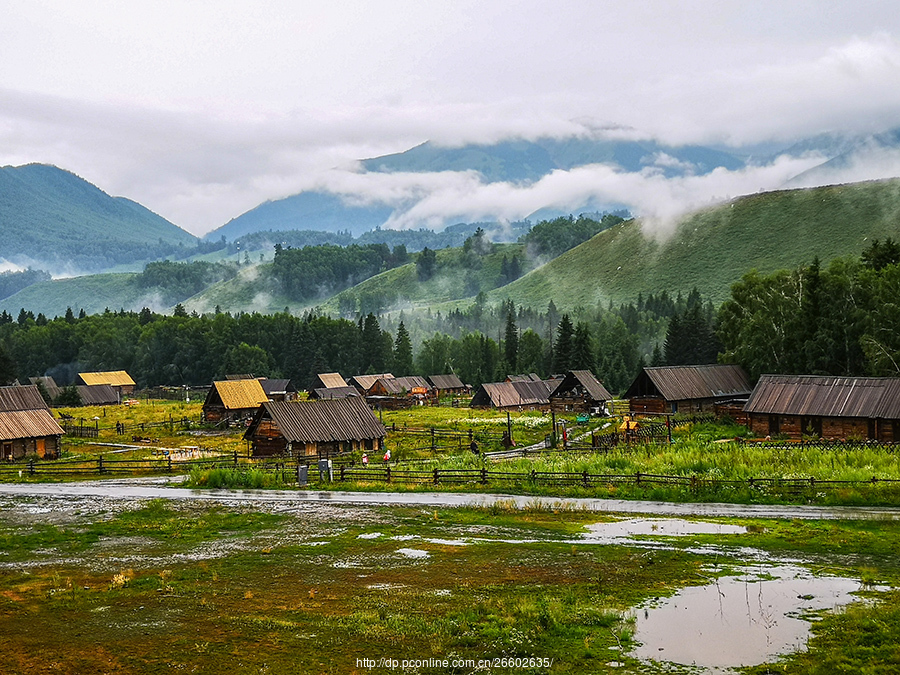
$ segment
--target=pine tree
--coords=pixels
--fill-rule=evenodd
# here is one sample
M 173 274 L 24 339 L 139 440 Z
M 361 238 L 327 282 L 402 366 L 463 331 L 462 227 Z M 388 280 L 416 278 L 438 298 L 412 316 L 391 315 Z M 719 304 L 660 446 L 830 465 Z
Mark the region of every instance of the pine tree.
M 514 305 L 508 309 L 504 341 L 504 358 L 507 366 L 511 373 L 516 373 L 518 366 L 518 357 L 519 345 L 518 328 L 515 322 L 514 315 Z
M 570 361 L 568 370 L 588 370 L 593 372 L 595 369 L 593 339 L 588 325 L 584 322 L 579 322 L 576 326 L 573 334 Z
M 570 365 L 572 356 L 572 345 L 574 328 L 568 314 L 564 314 L 561 319 L 557 328 L 557 338 L 554 348 L 552 369 L 554 373 L 565 373 L 571 369 Z
M 413 371 L 413 351 L 410 336 L 402 320 L 398 327 L 393 350 L 393 375 L 400 377 L 411 375 Z

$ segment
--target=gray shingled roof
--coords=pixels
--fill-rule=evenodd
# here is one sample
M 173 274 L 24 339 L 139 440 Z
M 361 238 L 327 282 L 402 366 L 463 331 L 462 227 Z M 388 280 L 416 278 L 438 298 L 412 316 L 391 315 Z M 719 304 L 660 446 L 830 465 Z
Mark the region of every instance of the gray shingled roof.
M 271 418 L 289 442 L 311 443 L 384 438 L 385 429 L 363 399 L 356 397 L 347 398 L 327 399 L 312 401 L 279 401 L 263 403 L 245 435 L 245 439 L 250 439 L 264 414 Z
M 28 410 L 38 410 L 40 409 L 49 410 L 48 406 L 41 395 L 36 385 L 16 385 L 0 387 L 0 412 Z
M 900 378 L 878 378 L 856 377 L 762 375 L 744 409 L 747 412 L 759 414 L 775 414 L 808 416 L 900 419 Z
M 706 365 L 673 366 L 657 367 L 645 367 L 641 373 L 625 394 L 625 398 L 633 398 L 638 396 L 658 394 L 668 401 L 673 401 L 745 396 L 752 390 L 745 372 L 737 365 L 710 364 Z M 648 380 L 655 392 L 641 391 L 647 388 Z
M 595 401 L 608 401 L 613 399 L 613 397 L 590 371 L 585 370 L 569 371 L 559 383 L 549 396 L 549 398 L 559 397 L 580 387 Z

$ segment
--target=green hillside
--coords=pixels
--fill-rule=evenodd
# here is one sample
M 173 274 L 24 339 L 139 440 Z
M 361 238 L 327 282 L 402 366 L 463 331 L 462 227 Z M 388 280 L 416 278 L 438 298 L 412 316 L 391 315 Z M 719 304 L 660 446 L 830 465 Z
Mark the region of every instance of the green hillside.
M 717 302 L 729 296 L 730 286 L 752 268 L 767 272 L 811 262 L 816 255 L 823 261 L 847 255 L 858 255 L 873 239 L 900 238 L 900 180 L 894 180 L 765 193 L 750 196 L 685 218 L 671 237 L 661 241 L 645 238 L 639 221 L 629 221 L 601 233 L 513 283 L 489 294 L 492 299 L 510 298 L 517 303 L 543 307 L 552 299 L 559 307 L 587 306 L 606 301 L 632 301 L 640 293 L 667 291 L 688 293 L 694 287 Z
M 107 307 L 111 310 L 128 309 L 139 309 L 144 306 L 158 308 L 159 302 L 157 295 L 138 288 L 133 281 L 137 275 L 133 274 L 97 274 L 42 282 L 32 285 L 13 295 L 0 301 L 0 310 L 4 310 L 16 317 L 23 307 L 35 314 L 42 313 L 49 318 L 56 316 L 64 316 L 67 308 L 71 307 L 76 314 L 82 309 L 89 314 L 103 312 Z
M 195 246 L 198 239 L 132 200 L 111 196 L 70 172 L 49 165 L 31 164 L 25 166 L 0 168 L 0 248 L 0 257 L 47 268 L 50 272 L 100 270 L 118 264 L 159 258 Z

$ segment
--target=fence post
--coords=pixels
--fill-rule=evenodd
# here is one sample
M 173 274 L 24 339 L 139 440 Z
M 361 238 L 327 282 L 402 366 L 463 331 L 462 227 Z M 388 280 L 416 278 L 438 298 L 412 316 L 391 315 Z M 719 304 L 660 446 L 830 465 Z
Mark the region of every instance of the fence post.
M 170 474 L 172 470 L 172 459 L 171 455 L 167 455 L 167 470 Z
M 390 483 L 391 481 L 391 467 L 389 466 L 387 467 L 386 468 L 386 482 Z
M 238 465 L 238 461 L 237 450 L 233 451 L 233 463 L 235 467 Z
M 435 441 L 435 430 L 433 426 L 430 431 L 431 435 L 431 449 L 432 453 L 434 453 L 436 448 Z
M 583 482 L 585 487 L 589 487 L 589 474 L 587 470 L 583 470 Z
M 29 475 L 35 475 L 35 458 L 30 458 L 28 464 L 28 471 Z
M 340 468 L 340 481 L 343 482 L 345 481 L 345 475 L 346 465 L 341 463 Z
M 532 482 L 536 482 L 536 471 L 537 470 L 533 469 L 531 471 L 531 480 Z
M 487 483 L 487 472 L 486 468 L 483 467 L 481 470 L 481 481 L 482 485 L 486 485 Z
M 98 459 L 98 473 L 102 474 L 104 472 L 103 463 L 103 456 L 99 454 Z
M 438 468 L 434 468 L 433 473 L 433 481 L 436 486 L 439 484 L 439 470 Z
M 640 472 L 636 472 L 635 476 L 637 485 L 640 486 L 641 482 L 641 474 Z

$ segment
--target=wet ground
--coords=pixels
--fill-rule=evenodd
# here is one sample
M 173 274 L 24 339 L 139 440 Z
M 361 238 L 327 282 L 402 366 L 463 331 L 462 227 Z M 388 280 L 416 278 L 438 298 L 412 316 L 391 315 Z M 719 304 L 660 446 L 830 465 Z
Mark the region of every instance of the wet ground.
M 232 504 L 270 503 L 341 504 L 396 506 L 452 507 L 473 506 L 487 507 L 499 503 L 524 509 L 538 504 L 549 507 L 561 507 L 594 512 L 623 513 L 670 516 L 837 520 L 900 520 L 900 508 L 842 507 L 708 503 L 680 503 L 603 499 L 539 497 L 480 493 L 407 492 L 401 493 L 294 490 L 199 490 L 174 487 L 178 483 L 167 484 L 167 479 L 127 479 L 58 484 L 0 484 L 0 495 L 18 496 L 84 497 L 131 499 L 201 500 Z

